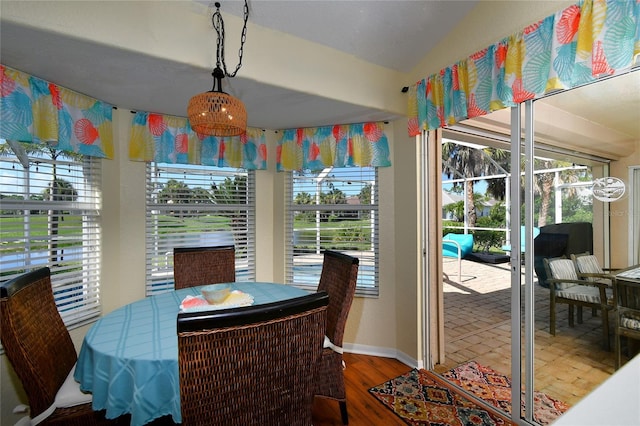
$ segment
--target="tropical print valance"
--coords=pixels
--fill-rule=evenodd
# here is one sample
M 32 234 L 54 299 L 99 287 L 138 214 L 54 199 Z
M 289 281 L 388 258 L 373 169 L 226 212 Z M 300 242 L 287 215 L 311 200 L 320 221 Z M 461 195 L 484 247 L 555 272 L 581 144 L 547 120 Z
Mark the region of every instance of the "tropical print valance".
M 144 112 L 136 112 L 133 118 L 129 149 L 129 159 L 136 161 L 152 161 L 177 164 L 196 164 L 220 167 L 231 167 L 252 170 L 264 170 L 267 166 L 267 152 L 264 131 L 260 129 L 248 128 L 245 134 L 232 137 L 217 137 L 198 134 L 191 129 L 187 118 Z
M 306 170 L 317 171 L 329 167 L 353 167 L 357 166 L 386 167 L 391 165 L 388 142 L 382 121 L 365 123 L 327 126 L 311 128 L 288 129 L 283 131 L 277 147 L 277 171 Z
M 416 136 L 423 130 L 430 130 L 454 124 L 462 120 L 484 115 L 496 110 L 514 106 L 527 100 L 538 98 L 549 92 L 568 89 L 631 69 L 640 51 L 640 0 L 584 0 L 561 11 L 425 79 L 410 87 L 408 111 L 408 131 L 410 136 Z
M 112 105 L 111 105 L 0 64 L 0 138 L 30 143 L 45 143 L 56 149 L 101 158 L 113 158 Z

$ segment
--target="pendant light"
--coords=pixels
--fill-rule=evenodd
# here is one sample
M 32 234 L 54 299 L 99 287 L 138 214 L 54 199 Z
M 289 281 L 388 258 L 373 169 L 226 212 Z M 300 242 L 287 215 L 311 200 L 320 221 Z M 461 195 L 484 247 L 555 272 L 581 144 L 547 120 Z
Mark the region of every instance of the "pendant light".
M 188 104 L 187 113 L 191 128 L 199 134 L 215 136 L 234 136 L 242 134 L 246 131 L 247 114 L 243 103 L 238 99 L 222 91 L 222 80 L 225 76 L 230 78 L 234 77 L 242 65 L 243 49 L 246 38 L 247 23 L 249 14 L 247 0 L 244 1 L 244 21 L 239 52 L 239 61 L 233 73 L 228 73 L 225 61 L 224 46 L 224 39 L 225 35 L 223 18 L 220 12 L 220 2 L 215 3 L 216 10 L 212 17 L 213 26 L 217 34 L 216 59 L 216 65 L 212 72 L 213 80 L 213 87 L 211 91 L 206 92 L 193 96 Z

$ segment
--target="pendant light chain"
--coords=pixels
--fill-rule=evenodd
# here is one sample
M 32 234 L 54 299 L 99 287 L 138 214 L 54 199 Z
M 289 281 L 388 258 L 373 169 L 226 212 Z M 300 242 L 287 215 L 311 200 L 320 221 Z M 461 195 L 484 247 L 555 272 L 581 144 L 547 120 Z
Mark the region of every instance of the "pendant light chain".
M 225 36 L 224 23 L 219 9 L 221 4 L 219 2 L 215 2 L 216 10 L 212 17 L 212 22 L 217 34 L 216 65 L 216 67 L 222 69 L 225 76 L 232 78 L 235 76 L 242 65 L 243 51 L 244 44 L 246 40 L 247 26 L 249 11 L 247 0 L 244 1 L 244 22 L 241 37 L 241 43 L 238 54 L 239 56 L 239 61 L 233 73 L 228 73 L 225 61 L 224 40 Z
M 212 73 L 213 81 L 213 86 L 212 90 L 194 96 L 190 99 L 187 109 L 189 124 L 194 131 L 200 135 L 208 135 L 220 137 L 237 136 L 246 132 L 247 122 L 247 114 L 244 104 L 238 99 L 222 90 L 222 79 L 226 77 L 234 77 L 242 65 L 243 49 L 246 38 L 249 10 L 247 0 L 244 0 L 244 21 L 239 52 L 239 61 L 233 73 L 229 73 L 225 62 L 224 41 L 225 34 L 223 18 L 220 12 L 220 2 L 215 2 L 216 10 L 212 17 L 212 23 L 217 34 L 216 57 L 216 65 Z

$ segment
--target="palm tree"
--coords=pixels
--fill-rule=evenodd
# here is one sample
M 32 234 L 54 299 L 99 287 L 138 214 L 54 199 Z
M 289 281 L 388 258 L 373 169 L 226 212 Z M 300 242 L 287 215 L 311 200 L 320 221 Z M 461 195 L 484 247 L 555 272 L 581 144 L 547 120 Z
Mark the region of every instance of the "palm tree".
M 58 150 L 48 144 L 25 143 L 17 142 L 20 148 L 16 148 L 19 152 L 14 151 L 12 144 L 8 143 L 0 144 L 0 156 L 15 156 L 22 160 L 20 157 L 26 157 L 29 165 L 33 162 L 38 163 L 37 161 L 31 161 L 31 157 L 51 159 L 47 163 L 51 164 L 51 182 L 48 188 L 44 192 L 45 198 L 49 201 L 64 201 L 74 194 L 77 198 L 77 193 L 70 183 L 58 178 L 57 173 L 57 161 L 62 159 L 79 160 L 83 158 L 82 154 Z M 48 212 L 48 232 L 49 242 L 48 246 L 50 259 L 53 265 L 57 265 L 62 256 L 61 250 L 58 250 L 58 240 L 56 237 L 58 233 L 59 222 L 62 218 L 63 211 L 51 209 Z
M 477 216 L 474 195 L 474 180 L 468 180 L 465 178 L 484 176 L 488 174 L 496 174 L 500 172 L 499 163 L 493 159 L 494 157 L 503 162 L 508 156 L 507 151 L 491 148 L 478 149 L 465 145 L 449 142 L 445 142 L 442 147 L 443 172 L 450 178 L 455 174 L 461 175 L 465 180 L 465 187 L 466 209 L 465 215 L 468 227 L 472 228 L 476 226 Z M 461 184 L 457 182 L 453 184 L 454 188 Z M 500 194 L 499 190 L 496 186 L 495 193 Z M 502 198 L 504 198 L 504 189 L 502 192 Z
M 482 151 L 489 157 L 489 162 L 486 162 L 487 167 L 484 172 L 488 175 L 493 174 L 508 173 L 510 169 L 510 151 L 496 148 L 486 148 Z M 486 179 L 487 185 L 486 193 L 494 199 L 501 201 L 505 201 L 506 191 L 506 181 L 507 177 L 503 178 Z
M 534 191 L 541 196 L 540 208 L 538 214 L 538 227 L 546 225 L 547 219 L 551 204 L 551 197 L 554 191 L 554 182 L 557 176 L 556 186 L 565 183 L 575 183 L 579 181 L 582 173 L 578 170 L 572 167 L 571 163 L 555 160 L 535 158 L 534 162 L 535 170 L 553 169 L 555 170 L 545 173 L 536 173 L 534 181 Z M 576 190 L 572 188 L 568 188 L 567 197 L 575 196 Z M 556 170 L 565 168 L 557 174 Z

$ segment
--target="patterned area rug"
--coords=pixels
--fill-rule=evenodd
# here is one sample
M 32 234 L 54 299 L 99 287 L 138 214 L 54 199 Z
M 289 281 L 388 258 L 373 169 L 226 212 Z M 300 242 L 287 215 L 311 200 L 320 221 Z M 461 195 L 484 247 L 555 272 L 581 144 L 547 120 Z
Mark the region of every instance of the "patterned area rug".
M 496 407 L 510 414 L 511 383 L 509 378 L 489 368 L 480 365 L 473 361 L 461 365 L 443 374 L 446 380 L 431 371 L 415 369 L 368 390 L 370 393 L 409 425 L 436 425 L 440 426 L 459 425 L 509 425 L 513 424 L 507 417 L 492 408 Z M 535 413 L 533 418 L 542 425 L 550 424 L 569 408 L 567 404 L 553 399 L 542 393 L 534 392 Z M 478 403 L 447 382 L 451 381 L 487 404 Z
M 399 376 L 369 390 L 370 393 L 409 425 L 457 426 L 492 425 L 512 425 L 508 419 L 498 413 L 477 404 L 449 385 L 441 378 L 429 371 L 414 369 L 403 375 Z
M 487 367 L 483 366 L 473 361 L 461 365 L 443 374 L 443 377 L 494 406 L 508 413 L 511 413 L 511 382 L 509 378 Z M 534 420 L 543 425 L 549 425 L 570 408 L 566 403 L 556 400 L 541 392 L 534 392 Z

